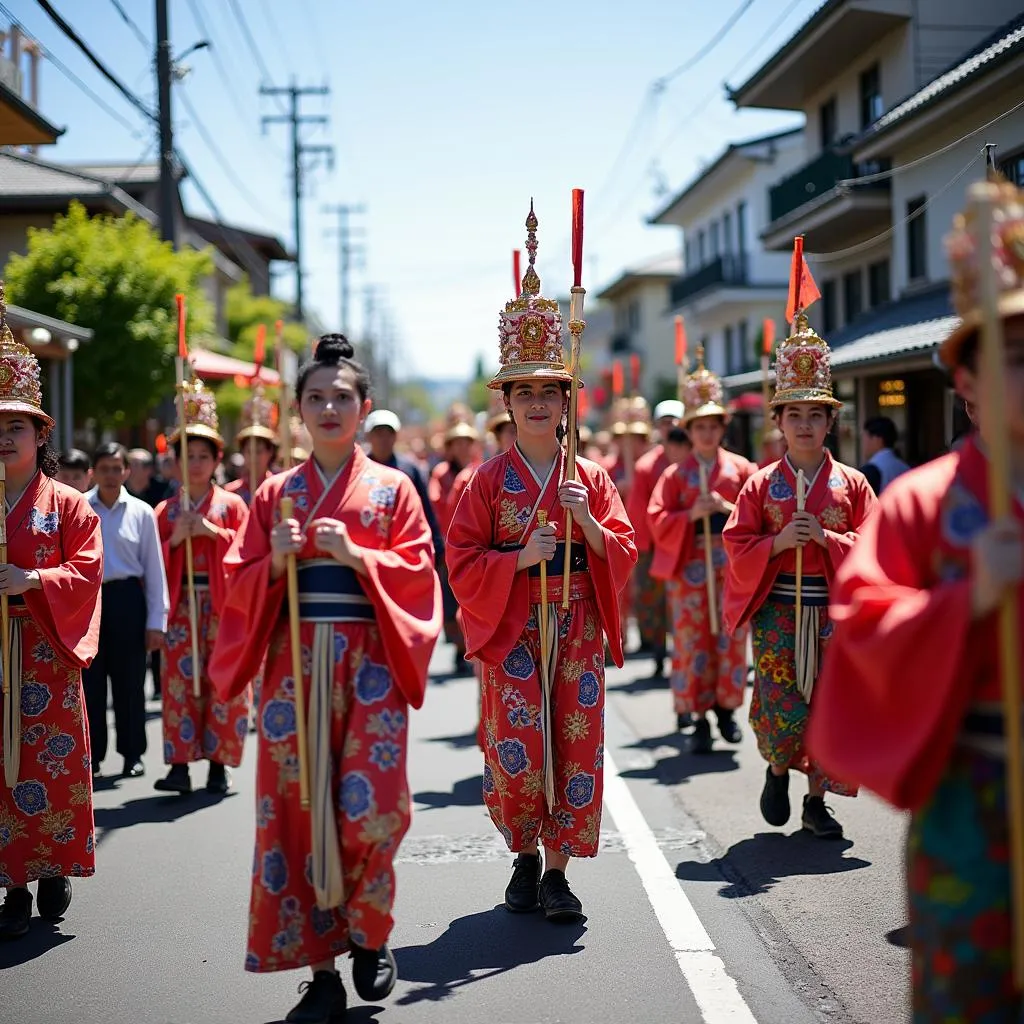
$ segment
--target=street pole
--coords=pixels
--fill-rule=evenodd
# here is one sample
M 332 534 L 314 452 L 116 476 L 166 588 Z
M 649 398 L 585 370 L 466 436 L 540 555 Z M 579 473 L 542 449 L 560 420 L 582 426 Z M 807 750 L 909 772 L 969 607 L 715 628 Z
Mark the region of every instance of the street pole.
M 365 254 L 365 247 L 360 243 L 356 243 L 352 240 L 365 234 L 362 228 L 353 228 L 349 223 L 349 216 L 365 213 L 366 208 L 363 204 L 356 205 L 337 204 L 323 206 L 323 213 L 337 215 L 338 223 L 335 232 L 339 242 L 339 275 L 340 313 L 339 330 L 348 337 L 349 330 L 350 273 L 357 259 L 361 259 Z M 331 237 L 331 231 L 327 230 L 327 237 Z
M 172 67 L 169 32 L 168 0 L 156 0 L 156 61 L 158 101 L 159 163 L 159 218 L 162 239 L 171 243 L 172 247 L 177 248 L 176 216 L 176 189 L 171 104 L 171 75 Z

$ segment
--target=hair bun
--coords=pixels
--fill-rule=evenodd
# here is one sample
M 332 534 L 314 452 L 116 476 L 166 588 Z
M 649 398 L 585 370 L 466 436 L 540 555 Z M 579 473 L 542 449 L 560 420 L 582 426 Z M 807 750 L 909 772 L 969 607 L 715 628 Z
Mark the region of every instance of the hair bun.
M 319 339 L 314 356 L 315 362 L 334 366 L 341 358 L 351 360 L 354 356 L 354 347 L 344 334 L 337 333 L 323 335 Z

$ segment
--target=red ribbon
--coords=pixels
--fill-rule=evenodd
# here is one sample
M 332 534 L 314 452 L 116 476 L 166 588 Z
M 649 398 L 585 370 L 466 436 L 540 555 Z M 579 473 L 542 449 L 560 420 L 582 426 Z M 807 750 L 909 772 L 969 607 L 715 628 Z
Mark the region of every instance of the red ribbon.
M 584 211 L 584 193 L 582 189 L 572 189 L 572 259 L 574 275 L 573 287 L 581 287 L 582 275 L 583 233 Z
M 183 359 L 187 359 L 188 353 L 186 338 L 186 301 L 184 293 L 177 293 L 175 299 L 177 308 L 178 330 L 178 355 Z

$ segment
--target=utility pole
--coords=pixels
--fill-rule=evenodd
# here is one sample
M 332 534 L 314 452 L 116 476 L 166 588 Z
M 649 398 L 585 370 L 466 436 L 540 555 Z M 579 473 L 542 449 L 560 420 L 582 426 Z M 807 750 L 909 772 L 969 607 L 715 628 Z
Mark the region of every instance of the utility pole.
M 349 223 L 349 216 L 363 214 L 366 210 L 364 205 L 335 204 L 323 206 L 323 213 L 336 215 L 338 220 L 337 226 L 334 232 L 339 242 L 340 332 L 349 336 L 349 274 L 354 265 L 364 266 L 362 259 L 365 255 L 365 246 L 358 242 L 352 242 L 354 238 L 365 236 L 365 231 L 360 227 L 352 227 Z M 327 237 L 332 237 L 332 232 L 328 228 Z
M 334 148 L 328 145 L 304 145 L 299 138 L 300 127 L 305 124 L 327 125 L 327 116 L 302 115 L 298 112 L 301 97 L 311 95 L 327 96 L 330 91 L 328 87 L 297 87 L 293 81 L 289 87 L 273 87 L 261 86 L 260 94 L 264 96 L 287 95 L 291 101 L 289 114 L 278 116 L 263 116 L 262 121 L 263 131 L 270 123 L 289 123 L 291 128 L 294 221 L 293 225 L 296 267 L 296 294 L 295 307 L 296 319 L 300 322 L 304 319 L 301 206 L 302 192 L 303 157 L 307 155 L 326 155 L 329 170 L 333 170 Z
M 156 61 L 158 96 L 159 164 L 159 218 L 162 239 L 177 249 L 175 194 L 176 190 L 171 105 L 171 85 L 172 65 L 169 34 L 168 0 L 156 0 Z

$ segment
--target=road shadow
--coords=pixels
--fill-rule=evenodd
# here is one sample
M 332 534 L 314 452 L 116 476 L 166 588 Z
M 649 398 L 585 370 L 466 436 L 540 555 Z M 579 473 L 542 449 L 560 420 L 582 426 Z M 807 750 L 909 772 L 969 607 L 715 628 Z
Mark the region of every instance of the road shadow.
M 447 744 L 454 749 L 460 749 L 477 748 L 477 731 L 474 729 L 464 734 L 430 738 L 428 742 L 435 743 L 443 743 Z
M 478 774 L 455 782 L 450 792 L 419 792 L 413 794 L 413 800 L 420 804 L 426 805 L 425 809 L 438 809 L 457 806 L 466 807 L 483 806 L 482 785 L 482 775 Z
M 237 794 L 233 791 L 225 795 L 210 794 L 202 789 L 186 795 L 173 794 L 167 795 L 161 794 L 129 801 L 116 808 L 95 807 L 94 812 L 97 845 L 101 844 L 109 833 L 138 824 L 168 823 L 219 804 L 226 799 L 230 799 Z
M 650 780 L 669 786 L 682 784 L 695 776 L 735 771 L 740 767 L 736 758 L 737 748 L 727 747 L 721 740 L 715 739 L 716 745 L 710 754 L 692 754 L 692 736 L 673 732 L 660 737 L 647 737 L 628 745 L 625 749 L 655 750 L 666 747 L 673 747 L 677 752 L 669 756 L 660 757 L 652 767 L 630 769 L 620 772 L 622 778 Z
M 627 681 L 605 686 L 607 691 L 629 695 L 647 692 L 654 690 L 670 690 L 670 685 L 668 677 L 664 675 L 659 676 L 652 674 L 647 676 L 639 676 Z
M 885 934 L 885 939 L 892 945 L 897 948 L 906 949 L 910 949 L 910 926 L 907 925 L 891 930 Z
M 822 840 L 801 829 L 788 835 L 781 832 L 761 833 L 736 843 L 722 856 L 705 863 L 684 860 L 677 865 L 676 877 L 682 880 L 725 883 L 717 894 L 728 899 L 732 899 L 765 894 L 783 878 L 798 876 L 815 876 L 859 870 L 870 866 L 871 862 L 861 858 L 844 856 L 854 843 L 850 840 Z
M 349 1006 L 346 1011 L 344 1019 L 347 1024 L 378 1024 L 383 1019 L 380 1015 L 386 1012 L 386 1008 L 382 1006 L 360 1004 L 355 1006 Z M 265 1024 L 289 1024 L 284 1018 L 265 1022 Z
M 501 905 L 492 909 L 455 919 L 442 934 L 429 944 L 395 949 L 400 978 L 407 983 L 423 983 L 397 1000 L 398 1005 L 410 1005 L 425 1001 L 440 1002 L 452 996 L 458 988 L 497 976 L 521 966 L 553 956 L 572 955 L 585 949 L 577 943 L 587 930 L 584 922 L 558 925 L 547 922 L 539 912 L 531 914 L 511 914 Z
M 77 935 L 61 933 L 56 924 L 33 917 L 28 935 L 20 939 L 0 944 L 0 970 L 23 965 L 41 957 L 56 948 L 75 939 Z

